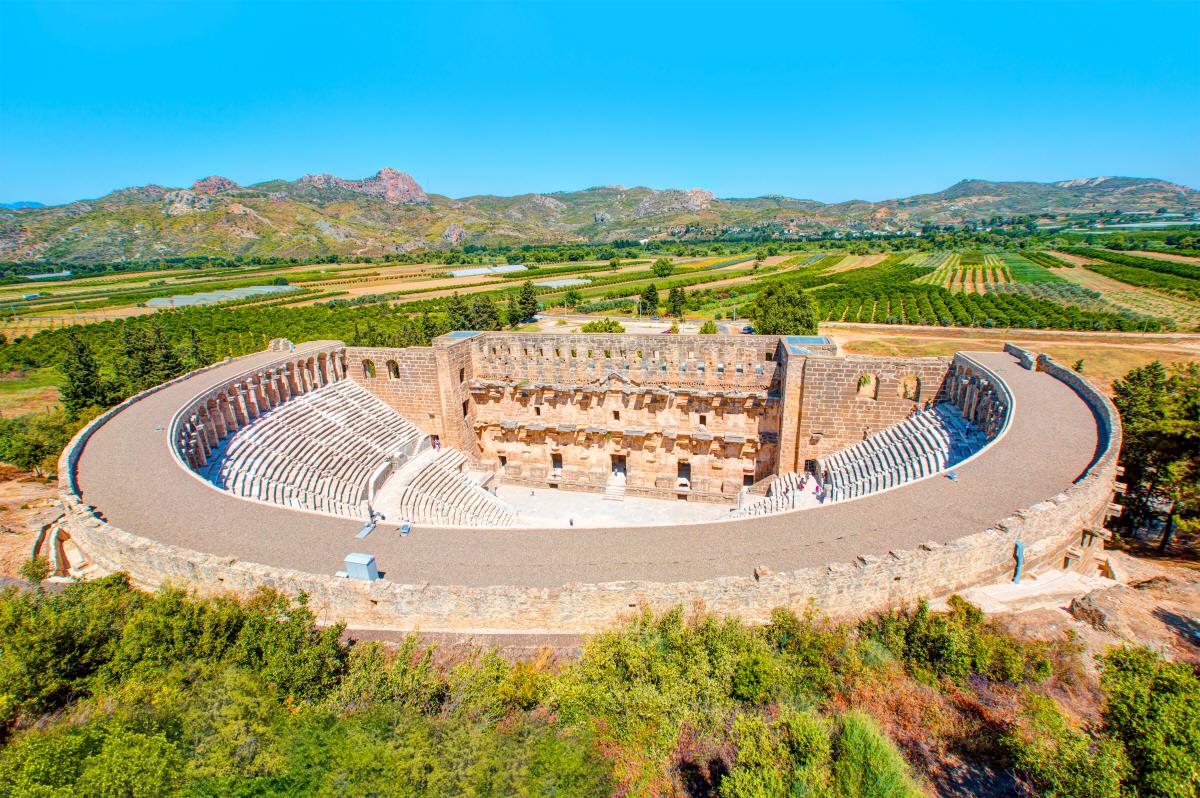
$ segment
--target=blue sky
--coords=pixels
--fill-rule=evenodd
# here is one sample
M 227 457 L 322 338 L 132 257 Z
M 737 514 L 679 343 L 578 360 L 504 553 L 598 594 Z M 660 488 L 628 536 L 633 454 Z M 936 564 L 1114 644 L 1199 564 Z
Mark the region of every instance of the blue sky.
M 723 197 L 778 193 L 823 200 L 878 199 L 939 190 L 962 178 L 1049 180 L 1096 175 L 1154 176 L 1200 188 L 1200 3 L 780 3 L 400 3 L 57 3 L 0 0 L 0 200 L 70 201 L 137 184 L 185 185 L 214 172 L 245 183 L 318 171 L 359 178 L 387 165 L 409 172 L 429 191 L 453 196 L 575 189 L 602 184 L 708 188 Z

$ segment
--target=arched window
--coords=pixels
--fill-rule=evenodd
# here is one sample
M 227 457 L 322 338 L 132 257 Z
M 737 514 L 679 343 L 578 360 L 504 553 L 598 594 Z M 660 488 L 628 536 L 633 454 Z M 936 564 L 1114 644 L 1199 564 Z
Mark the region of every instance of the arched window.
M 878 390 L 878 379 L 877 375 L 871 374 L 863 374 L 859 376 L 857 383 L 857 398 L 873 400 L 877 398 Z
M 398 365 L 395 360 L 388 360 L 387 363 L 388 374 L 390 379 L 399 379 L 400 375 Z
M 901 398 L 913 401 L 918 401 L 920 393 L 920 379 L 914 375 L 906 375 L 899 380 L 897 390 L 897 395 Z
M 376 370 L 374 362 L 368 359 L 363 361 L 363 372 L 365 377 L 370 378 L 376 378 Z

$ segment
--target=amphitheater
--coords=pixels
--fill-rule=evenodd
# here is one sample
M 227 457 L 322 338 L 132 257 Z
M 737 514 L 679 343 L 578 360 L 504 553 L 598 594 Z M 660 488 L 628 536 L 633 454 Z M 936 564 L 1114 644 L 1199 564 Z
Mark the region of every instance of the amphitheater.
M 215 364 L 131 398 L 85 427 L 64 451 L 58 472 L 66 515 L 54 550 L 71 552 L 73 573 L 128 572 L 136 584 L 248 593 L 263 585 L 307 597 L 320 618 L 360 628 L 479 632 L 586 632 L 643 609 L 701 607 L 762 622 L 775 607 L 808 608 L 844 617 L 1048 568 L 1095 569 L 1113 503 L 1121 429 L 1112 403 L 1075 372 L 1020 348 L 925 358 L 842 356 L 826 338 L 785 336 L 578 335 L 452 332 L 421 348 L 364 348 L 333 341 L 273 342 L 267 351 Z

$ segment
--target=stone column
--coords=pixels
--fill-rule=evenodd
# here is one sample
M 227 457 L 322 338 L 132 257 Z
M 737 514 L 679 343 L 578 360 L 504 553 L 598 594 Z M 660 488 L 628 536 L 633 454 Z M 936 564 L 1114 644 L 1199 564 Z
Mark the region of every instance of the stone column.
M 201 406 L 198 410 L 199 417 L 204 440 L 209 452 L 218 444 L 220 437 L 218 434 L 216 424 L 207 406 Z
M 227 401 L 237 429 L 244 427 L 249 421 L 249 416 L 246 410 L 244 402 L 242 398 L 240 386 L 232 385 L 228 390 L 227 397 Z
M 207 465 L 207 448 L 203 439 L 198 431 L 193 431 L 190 436 L 188 447 L 189 459 L 194 469 L 200 469 Z
M 256 387 L 261 400 L 260 404 L 260 408 L 265 412 L 275 407 L 278 403 L 278 398 L 273 384 L 269 372 L 260 372 L 256 378 Z
M 233 410 L 232 405 L 227 395 L 223 394 L 217 398 L 217 406 L 218 410 L 225 421 L 226 434 L 232 435 L 237 432 L 240 427 L 237 417 Z
M 252 376 L 239 386 L 248 416 L 253 420 L 259 418 L 261 414 L 258 403 L 258 398 L 254 388 L 254 379 Z
M 291 399 L 293 394 L 291 388 L 292 388 L 288 374 L 287 369 L 283 367 L 279 367 L 271 371 L 278 397 L 277 405 L 285 403 Z

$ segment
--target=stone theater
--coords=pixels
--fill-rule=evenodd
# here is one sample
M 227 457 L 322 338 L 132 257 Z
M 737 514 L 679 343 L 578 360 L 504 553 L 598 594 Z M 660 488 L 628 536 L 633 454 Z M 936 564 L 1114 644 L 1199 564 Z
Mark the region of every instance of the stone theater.
M 506 631 L 595 629 L 637 608 L 699 603 L 752 620 L 765 618 L 772 606 L 815 606 L 834 615 L 849 615 L 923 596 L 936 597 L 1026 567 L 1095 567 L 1112 499 L 1120 426 L 1111 403 L 1078 375 L 1021 348 L 926 358 L 847 356 L 819 336 L 451 333 L 425 347 L 367 348 L 323 340 L 296 345 L 279 338 L 267 351 L 207 367 L 130 399 L 84 428 L 64 453 L 59 475 L 69 518 L 60 532 L 61 569 L 125 570 L 144 585 L 184 581 L 206 591 L 246 591 L 263 584 L 309 595 L 328 617 L 374 627 Z

